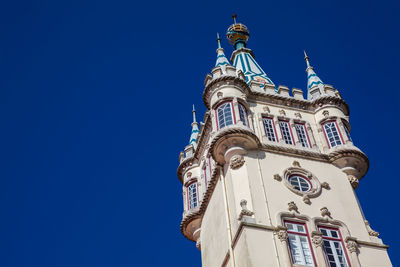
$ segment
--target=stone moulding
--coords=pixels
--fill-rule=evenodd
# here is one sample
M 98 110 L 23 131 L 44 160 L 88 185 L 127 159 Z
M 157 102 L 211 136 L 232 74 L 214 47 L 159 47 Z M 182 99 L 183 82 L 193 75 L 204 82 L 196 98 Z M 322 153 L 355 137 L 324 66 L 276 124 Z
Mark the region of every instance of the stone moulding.
M 211 154 L 215 162 L 219 162 L 215 154 L 215 148 L 222 142 L 226 140 L 235 136 L 239 138 L 249 139 L 247 140 L 254 142 L 256 147 L 260 147 L 261 143 L 257 136 L 256 136 L 250 128 L 243 126 L 238 125 L 236 124 L 237 125 L 232 125 L 225 127 L 217 132 L 217 133 L 213 138 L 211 142 L 210 147 Z
M 230 161 L 230 167 L 233 169 L 237 169 L 244 165 L 245 161 L 243 156 L 241 155 L 236 155 L 232 156 L 232 157 Z
M 329 158 L 329 161 L 339 168 L 347 167 L 346 165 L 342 167 L 343 163 L 340 163 L 341 159 L 346 158 L 355 158 L 359 160 L 359 164 L 356 164 L 358 168 L 356 169 L 359 171 L 359 175 L 358 179 L 361 179 L 367 172 L 369 168 L 369 161 L 367 157 L 362 151 L 355 147 L 353 148 L 342 147 L 338 147 L 338 149 L 333 151 L 328 154 Z M 346 159 L 346 162 L 348 162 L 348 159 Z M 363 166 L 359 165 L 363 164 Z

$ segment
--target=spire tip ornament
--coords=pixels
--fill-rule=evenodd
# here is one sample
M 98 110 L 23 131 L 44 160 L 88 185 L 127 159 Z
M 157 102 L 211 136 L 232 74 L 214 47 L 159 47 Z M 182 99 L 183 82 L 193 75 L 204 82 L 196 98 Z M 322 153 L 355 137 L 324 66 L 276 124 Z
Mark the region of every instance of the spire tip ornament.
M 238 48 L 246 47 L 246 44 L 249 38 L 249 32 L 247 28 L 244 24 L 238 23 L 236 21 L 237 15 L 235 14 L 231 16 L 234 20 L 234 24 L 231 25 L 228 29 L 226 34 L 227 38 L 232 45 L 234 45 L 235 49 L 240 49 Z

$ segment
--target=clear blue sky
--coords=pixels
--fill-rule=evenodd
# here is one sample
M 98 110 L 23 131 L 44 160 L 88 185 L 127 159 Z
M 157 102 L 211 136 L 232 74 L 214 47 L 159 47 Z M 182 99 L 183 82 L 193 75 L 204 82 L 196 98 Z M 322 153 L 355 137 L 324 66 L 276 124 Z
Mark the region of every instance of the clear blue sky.
M 399 178 L 398 170 L 399 92 L 399 1 L 274 1 L 181 1 L 49 1 L 3 1 L 0 8 L 0 214 L 0 265 L 9 267 L 130 266 L 201 266 L 199 250 L 181 235 L 179 228 L 182 211 L 181 185 L 176 176 L 179 153 L 189 141 L 192 103 L 198 107 L 200 121 L 205 110 L 202 100 L 203 80 L 215 63 L 216 32 L 223 34 L 231 23 L 231 13 L 238 13 L 238 20 L 249 27 L 251 35 L 248 45 L 254 52 L 259 63 L 275 83 L 305 89 L 306 79 L 303 49 L 307 50 L 312 64 L 323 81 L 337 87 L 351 107 L 352 140 L 370 157 L 370 169 L 357 191 L 366 216 L 372 226 L 391 247 L 389 251 L 394 265 L 400 265 L 399 232 L 394 220 L 398 212 Z M 232 47 L 223 39 L 223 45 L 228 55 L 232 53 Z

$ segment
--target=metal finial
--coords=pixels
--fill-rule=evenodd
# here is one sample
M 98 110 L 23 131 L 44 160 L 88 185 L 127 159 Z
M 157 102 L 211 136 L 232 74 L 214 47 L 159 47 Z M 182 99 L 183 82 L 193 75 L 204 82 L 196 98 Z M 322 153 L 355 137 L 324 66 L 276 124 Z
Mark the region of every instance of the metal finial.
M 193 111 L 192 109 L 193 116 L 193 123 L 197 122 L 196 121 L 196 112 L 194 104 L 193 105 Z
M 304 49 L 305 60 L 308 60 L 309 57 L 307 55 L 305 50 Z
M 305 58 L 304 58 L 306 62 L 307 66 L 307 68 L 310 68 L 309 58 L 308 55 L 307 56 L 305 49 L 304 52 Z
M 233 14 L 232 17 L 234 21 L 234 24 L 238 23 L 236 22 L 237 14 Z
M 218 48 L 221 48 L 221 45 L 219 33 L 217 33 L 217 38 Z

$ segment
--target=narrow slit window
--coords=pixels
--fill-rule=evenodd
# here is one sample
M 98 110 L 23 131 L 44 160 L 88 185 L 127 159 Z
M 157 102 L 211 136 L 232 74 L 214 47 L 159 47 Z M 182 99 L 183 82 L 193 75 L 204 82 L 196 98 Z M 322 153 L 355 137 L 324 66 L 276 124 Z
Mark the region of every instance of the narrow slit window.
M 188 186 L 187 195 L 188 193 L 188 208 L 191 209 L 192 209 L 198 206 L 198 197 L 197 182 L 194 182 Z
M 247 111 L 245 107 L 241 104 L 239 102 L 239 111 L 240 119 L 243 123 L 245 126 L 249 127 Z

